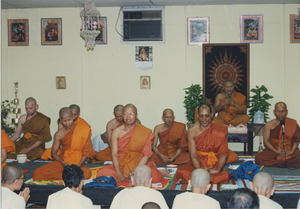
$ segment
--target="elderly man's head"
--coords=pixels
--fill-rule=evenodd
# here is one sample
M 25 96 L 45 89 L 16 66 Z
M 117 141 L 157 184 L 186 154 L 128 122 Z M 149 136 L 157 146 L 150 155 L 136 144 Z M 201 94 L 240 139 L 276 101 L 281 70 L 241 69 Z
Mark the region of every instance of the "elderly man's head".
M 228 202 L 227 203 L 228 208 L 241 209 L 258 209 L 259 207 L 259 199 L 258 195 L 254 192 L 247 188 L 240 188 L 242 189 L 237 189 L 233 191 Z

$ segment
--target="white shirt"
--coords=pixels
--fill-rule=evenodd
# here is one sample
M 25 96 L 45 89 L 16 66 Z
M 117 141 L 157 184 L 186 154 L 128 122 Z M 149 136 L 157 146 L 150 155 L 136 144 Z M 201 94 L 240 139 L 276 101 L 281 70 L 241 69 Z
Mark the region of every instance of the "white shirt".
M 45 208 L 50 209 L 64 209 L 68 208 L 81 209 L 94 209 L 94 207 L 92 201 L 88 198 L 81 194 L 74 191 L 67 187 L 53 194 L 48 197 L 47 207 Z
M 101 138 L 101 134 L 99 134 L 92 138 L 93 149 L 97 152 L 106 148 L 109 146 L 108 143 L 104 143 L 102 139 Z
M 21 196 L 15 193 L 8 188 L 2 186 L 2 209 L 25 209 L 26 204 L 24 198 Z
M 182 193 L 177 195 L 176 196 L 173 203 L 172 209 L 181 209 L 185 208 L 190 209 L 202 208 L 209 209 L 221 209 L 220 205 L 218 201 L 206 195 L 197 193 L 187 192 Z
M 260 207 L 258 208 L 263 209 L 283 209 L 283 207 L 276 202 L 264 196 L 260 195 L 258 195 L 260 202 Z
M 128 189 L 127 188 L 120 191 L 114 198 L 110 207 L 110 209 L 141 209 L 144 204 L 148 202 L 153 202 L 158 204 L 161 208 L 162 209 L 168 209 L 168 207 L 165 200 L 163 196 L 160 192 L 150 188 L 142 186 L 137 186 L 132 188 Z
M 300 197 L 299 199 L 297 209 L 300 209 Z

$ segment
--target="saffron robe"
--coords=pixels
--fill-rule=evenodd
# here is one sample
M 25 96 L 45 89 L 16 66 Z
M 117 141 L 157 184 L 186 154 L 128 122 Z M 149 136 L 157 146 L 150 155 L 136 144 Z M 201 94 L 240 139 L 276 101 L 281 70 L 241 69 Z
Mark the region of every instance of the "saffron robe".
M 213 157 L 214 161 L 212 167 L 217 169 L 218 163 L 218 159 L 220 155 L 228 156 L 228 148 L 227 127 L 213 123 L 211 123 L 209 129 L 195 137 L 195 141 L 197 152 L 197 156 L 199 160 L 201 168 L 210 167 L 209 162 L 211 157 L 207 155 L 207 153 Z M 196 169 L 191 162 L 185 165 L 179 166 L 176 175 L 177 178 L 184 178 L 188 182 L 191 178 L 191 172 Z M 211 174 L 211 184 L 224 184 L 230 181 L 230 175 L 227 171 L 223 169 L 220 173 L 216 174 Z
M 61 141 L 63 152 L 59 155 L 63 161 L 67 162 L 70 165 L 74 164 L 78 165 L 83 156 L 87 156 L 89 158 L 93 158 L 93 148 L 91 140 L 91 129 L 86 126 L 81 124 L 77 124 L 65 135 Z M 33 180 L 62 180 L 62 172 L 64 167 L 59 161 L 54 161 L 47 164 L 37 168 L 32 174 Z M 91 171 L 86 167 L 82 163 L 81 168 L 84 173 L 84 179 L 89 179 L 91 176 Z
M 122 136 L 118 141 L 118 157 L 120 169 L 126 176 L 129 172 L 133 171 L 138 164 L 141 158 L 145 156 L 149 158 L 152 156 L 151 143 L 155 136 L 151 131 L 151 130 L 136 122 L 136 126 Z M 104 176 L 113 176 L 116 180 L 118 182 L 115 169 L 113 164 L 100 168 L 97 173 L 97 177 Z M 152 174 L 153 182 L 156 183 L 161 182 L 163 179 L 161 172 L 157 170 L 154 162 L 148 162 L 146 165 L 152 170 Z
M 15 148 L 14 144 L 6 134 L 5 131 L 1 130 L 1 149 L 6 149 L 6 151 L 7 153 L 13 151 Z M 1 171 L 2 171 L 4 166 L 8 164 L 4 161 L 1 165 Z
M 157 147 L 160 153 L 168 157 L 171 157 L 175 155 L 178 148 L 187 148 L 187 133 L 185 128 L 185 124 L 176 122 L 173 122 L 172 127 L 164 131 L 158 135 L 159 137 L 160 143 Z M 189 162 L 190 160 L 189 153 L 184 150 L 186 149 L 183 149 L 179 155 L 177 157 L 174 162 L 168 164 L 184 164 Z M 159 156 L 155 153 L 154 152 L 150 160 L 151 161 L 152 161 L 156 164 L 165 164 Z
M 297 125 L 297 121 L 290 118 L 286 117 L 285 122 L 284 148 L 285 151 L 291 151 L 294 142 L 300 142 L 300 129 L 298 123 Z M 261 165 L 273 167 L 277 166 L 281 164 L 281 155 L 279 155 L 267 148 L 265 148 L 262 152 L 257 154 L 255 158 L 255 163 L 259 165 Z M 281 150 L 282 142 L 282 127 L 280 124 L 274 128 L 270 131 L 270 142 L 275 149 L 277 150 Z M 291 167 L 300 168 L 300 152 L 298 147 L 294 152 L 292 156 L 286 156 L 288 157 L 283 156 L 283 163 L 289 167 Z
M 16 154 L 12 154 L 10 153 L 8 157 L 11 158 L 16 158 L 16 155 L 20 153 L 23 149 L 31 147 L 34 144 L 38 141 L 42 141 L 42 144 L 36 148 L 27 153 L 27 158 L 31 160 L 35 160 L 40 158 L 42 155 L 45 149 L 45 142 L 49 141 L 53 138 L 52 137 L 50 133 L 50 125 L 51 119 L 41 113 L 37 112 L 36 115 L 27 121 L 22 125 L 23 131 L 24 136 L 17 141 L 15 143 L 15 152 Z
M 250 121 L 250 117 L 248 115 L 239 113 L 238 109 L 235 106 L 231 105 L 226 105 L 222 107 L 222 109 L 218 112 L 218 116 L 214 118 L 213 122 L 224 125 L 228 125 L 230 124 L 234 126 L 236 126 L 240 124 L 246 124 Z M 244 112 L 245 114 L 247 109 L 246 102 L 246 97 L 242 94 L 238 92 L 234 91 L 231 96 L 231 100 L 232 98 L 235 102 L 241 106 Z M 222 102 L 226 99 L 228 99 L 228 96 L 227 96 L 220 101 Z
M 79 117 L 78 117 L 76 121 L 73 123 L 77 124 L 81 124 L 87 126 L 91 128 L 91 127 L 83 118 Z

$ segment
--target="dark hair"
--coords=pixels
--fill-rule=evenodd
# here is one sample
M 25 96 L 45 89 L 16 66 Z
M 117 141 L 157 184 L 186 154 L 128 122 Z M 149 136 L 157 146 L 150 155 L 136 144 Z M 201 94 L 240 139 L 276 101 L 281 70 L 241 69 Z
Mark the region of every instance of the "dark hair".
M 75 165 L 68 165 L 64 167 L 63 173 L 62 177 L 66 187 L 73 188 L 71 187 L 77 188 L 80 184 L 81 180 L 85 179 L 84 178 L 84 174 L 82 170 L 79 166 Z
M 161 208 L 157 203 L 153 202 L 148 202 L 144 204 L 141 209 L 160 209 Z
M 233 191 L 227 203 L 228 208 L 241 209 L 246 209 L 250 208 L 257 209 L 259 208 L 259 198 L 257 194 L 253 191 L 247 188 L 241 188 Z

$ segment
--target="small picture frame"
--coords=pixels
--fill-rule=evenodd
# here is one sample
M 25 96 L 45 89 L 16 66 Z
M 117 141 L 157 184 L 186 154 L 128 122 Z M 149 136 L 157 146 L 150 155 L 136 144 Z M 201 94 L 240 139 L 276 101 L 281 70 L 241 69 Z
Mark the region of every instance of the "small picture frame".
M 241 15 L 240 18 L 240 42 L 243 43 L 263 43 L 263 15 Z
M 151 83 L 150 76 L 140 76 L 140 89 L 150 89 L 151 85 Z
M 187 32 L 188 40 L 188 46 L 198 46 L 203 44 L 204 43 L 210 43 L 210 30 L 209 17 L 189 17 L 187 20 L 188 29 L 187 27 L 188 34 Z
M 8 46 L 29 46 L 29 20 L 27 19 L 8 19 Z
M 107 17 L 100 17 L 100 34 L 96 37 L 95 42 L 95 44 L 107 44 Z
M 300 43 L 300 16 L 295 14 L 290 14 L 290 43 Z
M 41 45 L 62 45 L 62 18 L 41 18 Z
M 56 89 L 66 89 L 66 77 L 64 76 L 56 76 Z

